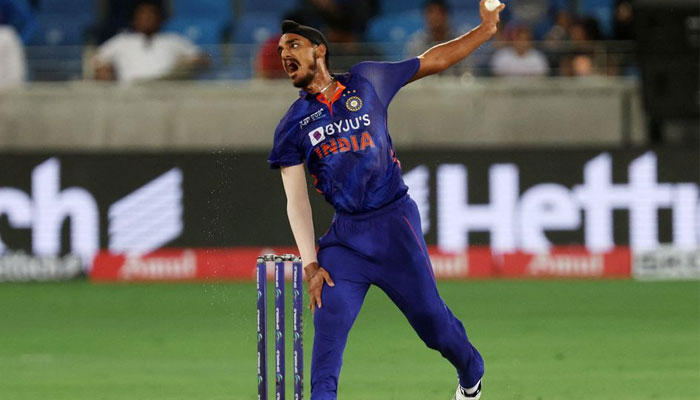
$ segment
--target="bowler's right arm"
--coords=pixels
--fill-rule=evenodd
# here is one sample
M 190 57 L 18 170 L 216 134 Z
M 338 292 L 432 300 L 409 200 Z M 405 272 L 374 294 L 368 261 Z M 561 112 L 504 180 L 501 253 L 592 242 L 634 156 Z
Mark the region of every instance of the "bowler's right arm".
M 316 306 L 322 307 L 321 294 L 324 282 L 331 286 L 334 284 L 327 271 L 318 264 L 316 253 L 312 215 L 308 194 L 305 172 L 303 164 L 280 168 L 284 188 L 287 199 L 287 214 L 294 237 L 304 265 L 305 278 L 310 299 L 310 309 L 315 310 Z

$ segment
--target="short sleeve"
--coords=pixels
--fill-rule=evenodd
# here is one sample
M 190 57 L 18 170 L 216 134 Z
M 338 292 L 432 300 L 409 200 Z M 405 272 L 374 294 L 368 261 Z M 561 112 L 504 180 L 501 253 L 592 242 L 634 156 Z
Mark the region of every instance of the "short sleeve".
M 416 74 L 420 66 L 420 60 L 416 57 L 398 62 L 364 62 L 356 65 L 349 71 L 353 74 L 357 74 L 370 81 L 380 99 L 386 108 L 390 102 L 398 91 Z
M 110 39 L 99 47 L 96 54 L 95 59 L 100 63 L 113 63 L 118 53 L 123 42 L 123 36 L 119 34 Z
M 273 148 L 269 154 L 268 161 L 271 169 L 278 169 L 282 167 L 297 165 L 303 163 L 303 156 L 299 149 L 295 134 L 295 129 L 287 127 L 290 125 L 281 122 L 275 133 Z

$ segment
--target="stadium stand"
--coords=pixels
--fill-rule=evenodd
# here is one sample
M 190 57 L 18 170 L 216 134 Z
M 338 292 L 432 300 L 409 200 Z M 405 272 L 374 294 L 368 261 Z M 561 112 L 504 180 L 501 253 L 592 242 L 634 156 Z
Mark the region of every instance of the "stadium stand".
M 213 72 L 208 74 L 220 78 L 248 79 L 253 76 L 253 60 L 257 54 L 260 44 L 278 32 L 280 18 L 291 10 L 301 10 L 304 1 L 274 0 L 265 1 L 247 0 L 166 0 L 157 4 L 163 4 L 167 18 L 163 30 L 183 34 L 206 50 L 209 55 Z M 88 0 L 35 0 L 36 29 L 27 45 L 41 49 L 27 49 L 30 79 L 38 80 L 48 78 L 36 65 L 44 63 L 48 66 L 49 46 L 81 46 L 100 43 L 128 26 L 130 22 L 130 12 L 117 13 L 120 9 L 131 10 L 136 1 Z M 396 60 L 406 56 L 404 50 L 411 35 L 423 27 L 423 7 L 426 0 L 377 0 L 379 14 L 369 20 L 363 39 L 373 45 L 378 45 L 387 60 Z M 590 16 L 599 22 L 603 37 L 612 38 L 614 0 L 538 0 L 539 8 L 548 7 L 539 22 L 528 22 L 538 40 L 542 40 L 552 27 L 559 10 L 570 10 L 574 20 Z M 467 32 L 480 23 L 478 2 L 471 0 L 446 0 L 450 8 L 450 21 L 456 32 Z M 51 50 L 52 56 L 61 55 L 59 65 L 74 70 L 63 73 L 52 72 L 49 80 L 79 75 L 82 68 L 82 51 L 78 49 Z M 507 10 L 502 16 L 505 28 L 519 23 L 512 12 L 518 7 L 525 4 L 528 0 L 507 0 Z M 492 52 L 488 45 L 480 50 L 479 58 L 486 57 Z M 502 39 L 507 40 L 507 28 Z
M 276 14 L 267 13 L 247 12 L 238 21 L 233 38 L 235 43 L 250 44 L 258 44 L 263 42 L 279 30 L 279 18 Z
M 173 0 L 172 5 L 172 17 L 181 17 L 198 18 L 204 20 L 208 20 L 219 23 L 224 28 L 230 28 L 234 18 L 234 11 L 232 2 L 224 0 Z
M 268 0 L 264 1 L 254 0 L 242 0 L 244 12 L 247 13 L 264 13 L 271 14 L 278 18 L 290 10 L 297 6 L 296 1 L 280 0 Z
M 164 30 L 182 34 L 200 46 L 208 45 L 207 49 L 214 66 L 218 64 L 220 57 L 220 50 L 218 46 L 213 46 L 221 43 L 231 34 L 235 14 L 233 6 L 231 1 L 213 0 L 174 0 L 172 4 L 172 15 L 170 20 L 165 23 Z
M 97 1 L 71 0 L 41 0 L 36 11 L 37 29 L 29 43 L 31 45 L 82 45 L 85 41 L 85 35 L 88 29 L 95 25 L 97 17 Z
M 97 16 L 98 1 L 92 0 L 84 1 L 86 0 L 41 0 L 39 3 L 37 8 L 40 13 L 54 14 L 58 14 L 66 16 L 71 15 L 89 15 L 93 17 Z
M 28 59 L 28 75 L 30 80 L 59 81 L 79 78 L 82 74 L 82 60 L 83 48 L 89 33 L 96 23 L 98 2 L 94 1 L 74 0 L 41 0 L 38 4 L 35 16 L 36 20 L 36 29 L 28 43 L 27 53 Z
M 210 64 L 210 69 L 197 75 L 199 79 L 216 79 L 221 77 L 215 72 L 222 67 L 226 62 L 223 58 L 220 43 L 225 32 L 219 22 L 207 19 L 183 17 L 177 17 L 168 21 L 164 26 L 164 31 L 178 33 L 188 38 L 200 47 L 207 54 Z
M 53 14 L 40 13 L 36 16 L 37 20 L 37 28 L 35 33 L 29 43 L 31 45 L 55 46 L 66 45 L 82 45 L 85 39 L 85 35 L 94 22 L 94 17 L 86 15 L 75 15 Z
M 467 32 L 477 26 L 481 22 L 479 13 L 477 8 L 477 10 L 462 10 L 451 13 L 450 20 L 452 24 L 459 33 Z
M 601 32 L 606 39 L 612 37 L 613 25 L 613 14 L 614 4 L 613 0 L 581 0 L 579 3 L 579 14 L 592 17 L 598 21 Z
M 233 35 L 233 41 L 236 44 L 230 69 L 228 71 L 227 75 L 233 79 L 248 79 L 253 76 L 254 64 L 254 60 L 260 45 L 273 35 L 277 34 L 279 30 L 279 18 L 276 14 L 259 12 L 247 12 L 240 17 Z
M 479 10 L 479 6 L 477 2 L 472 1 L 468 0 L 448 0 L 447 2 L 452 12 L 474 12 L 478 14 Z M 507 1 L 506 4 L 509 5 L 513 3 L 513 1 Z
M 422 7 L 426 0 L 404 0 L 400 1 L 390 0 L 381 0 L 380 3 L 379 10 L 382 15 L 397 14 L 403 13 L 409 11 L 419 11 Z
M 367 41 L 379 44 L 386 59 L 391 60 L 398 60 L 404 56 L 403 52 L 406 41 L 410 38 L 412 34 L 423 28 L 424 24 L 422 16 L 420 12 L 413 11 L 396 14 L 384 15 L 376 17 L 370 21 L 367 31 L 366 37 Z
M 175 17 L 166 22 L 164 27 L 164 31 L 180 33 L 199 45 L 206 44 L 217 44 L 221 42 L 224 32 L 221 26 L 218 22 L 207 19 L 187 17 Z

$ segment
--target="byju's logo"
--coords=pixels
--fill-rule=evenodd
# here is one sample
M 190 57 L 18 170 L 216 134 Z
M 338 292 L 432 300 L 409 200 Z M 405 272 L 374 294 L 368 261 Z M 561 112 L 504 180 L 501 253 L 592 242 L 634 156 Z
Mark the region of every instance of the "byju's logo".
M 82 258 L 84 265 L 90 265 L 95 254 L 99 249 L 100 215 L 97 203 L 92 194 L 85 189 L 77 187 L 61 188 L 59 159 L 51 158 L 36 167 L 32 172 L 31 194 L 15 188 L 0 186 L 0 216 L 7 215 L 8 225 L 13 229 L 32 229 L 32 252 L 39 256 L 57 256 L 61 251 L 61 232 L 65 221 L 70 219 L 70 251 Z M 174 168 L 114 203 L 109 209 L 109 250 L 117 253 L 142 254 L 155 250 L 179 236 L 183 232 L 182 171 Z M 0 255 L 9 250 L 0 237 Z

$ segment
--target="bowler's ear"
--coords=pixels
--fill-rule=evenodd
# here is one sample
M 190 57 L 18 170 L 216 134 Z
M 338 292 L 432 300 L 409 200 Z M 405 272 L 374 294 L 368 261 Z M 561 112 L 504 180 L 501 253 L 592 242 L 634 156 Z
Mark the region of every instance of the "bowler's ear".
M 316 58 L 320 58 L 325 60 L 327 52 L 327 49 L 325 44 L 320 44 L 316 46 Z

